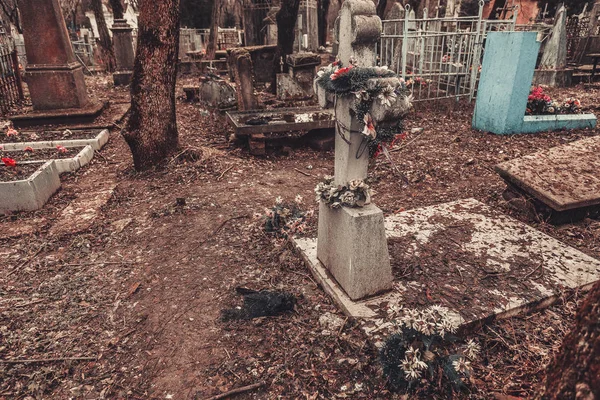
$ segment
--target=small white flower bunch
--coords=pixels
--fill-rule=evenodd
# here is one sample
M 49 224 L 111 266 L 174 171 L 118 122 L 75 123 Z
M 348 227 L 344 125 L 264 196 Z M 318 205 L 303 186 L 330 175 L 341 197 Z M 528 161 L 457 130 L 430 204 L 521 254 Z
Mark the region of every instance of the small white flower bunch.
M 427 369 L 428 366 L 427 363 L 420 359 L 419 349 L 414 349 L 412 346 L 407 349 L 405 353 L 405 358 L 401 362 L 401 367 L 405 374 L 407 380 L 414 380 L 420 378 L 423 370 Z
M 316 195 L 316 201 L 319 202 L 324 201 L 330 208 L 339 208 L 343 206 L 350 207 L 362 207 L 369 200 L 369 187 L 361 180 L 354 180 L 345 185 L 335 185 L 333 181 L 335 179 L 331 176 L 325 176 L 323 182 L 318 183 L 314 190 Z
M 427 336 L 439 335 L 443 338 L 448 333 L 455 333 L 458 327 L 455 321 L 450 318 L 449 311 L 447 308 L 436 305 L 434 305 L 426 309 L 422 310 L 406 309 L 404 314 L 399 320 L 400 324 L 409 328 L 411 328 Z

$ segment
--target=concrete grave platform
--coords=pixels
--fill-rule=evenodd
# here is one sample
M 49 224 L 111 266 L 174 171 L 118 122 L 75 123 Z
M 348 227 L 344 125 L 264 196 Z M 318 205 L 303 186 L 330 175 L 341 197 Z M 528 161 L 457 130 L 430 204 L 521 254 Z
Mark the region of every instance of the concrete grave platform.
M 575 210 L 589 210 L 594 207 L 600 207 L 600 176 L 598 172 L 600 168 L 600 136 L 596 136 L 535 153 L 516 159 L 499 164 L 494 168 L 510 187 L 514 187 L 544 204 L 556 212 L 563 212 Z
M 521 313 L 548 306 L 556 300 L 564 289 L 589 289 L 600 277 L 600 261 L 522 223 L 504 215 L 473 199 L 467 199 L 444 204 L 412 210 L 389 216 L 385 223 L 394 274 L 394 289 L 385 294 L 360 301 L 352 301 L 318 260 L 316 239 L 296 238 L 294 242 L 317 281 L 346 315 L 360 318 L 379 319 L 386 317 L 386 310 L 389 304 L 401 304 L 409 308 L 422 308 L 435 304 L 448 307 L 463 324 L 469 325 L 498 318 L 506 318 Z
M 29 127 L 39 125 L 59 125 L 64 124 L 87 123 L 92 121 L 98 117 L 104 110 L 107 106 L 109 102 L 98 102 L 91 103 L 84 107 L 53 110 L 35 111 L 28 113 L 11 116 L 9 118 L 12 122 L 15 128 Z
M 332 111 L 328 110 L 324 110 L 318 107 L 303 107 L 301 108 L 282 108 L 270 110 L 261 110 L 235 111 L 227 112 L 227 116 L 230 123 L 235 129 L 236 136 L 248 136 L 254 134 L 298 131 L 330 128 L 334 128 L 335 124 L 335 117 Z
M 35 149 L 54 148 L 59 145 L 67 148 L 76 147 L 83 147 L 89 145 L 96 151 L 100 150 L 108 141 L 110 137 L 108 129 L 102 129 L 94 138 L 86 139 L 59 140 L 45 141 L 43 140 L 39 141 L 6 143 L 0 143 L 0 145 L 7 151 L 23 150 L 28 147 Z
M 76 171 L 80 168 L 88 164 L 93 158 L 94 154 L 94 150 L 91 145 L 87 145 L 81 149 L 75 157 L 60 159 L 54 159 L 55 166 L 59 174 Z M 19 164 L 42 164 L 51 160 L 36 160 L 34 161 L 20 161 Z
M 53 161 L 49 161 L 41 165 L 28 179 L 6 182 L 0 182 L 0 213 L 19 211 L 32 211 L 42 208 L 49 198 L 60 188 L 61 184 L 58 171 Z

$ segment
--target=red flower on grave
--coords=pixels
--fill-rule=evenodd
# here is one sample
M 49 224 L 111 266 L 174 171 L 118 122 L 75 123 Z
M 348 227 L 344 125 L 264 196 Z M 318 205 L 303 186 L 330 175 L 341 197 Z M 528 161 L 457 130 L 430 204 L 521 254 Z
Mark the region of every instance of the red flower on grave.
M 18 135 L 18 131 L 14 130 L 16 129 L 10 128 L 9 128 L 6 134 L 7 137 L 13 136 L 17 136 Z
M 16 162 L 15 160 L 11 158 L 6 157 L 1 159 L 1 161 L 6 165 L 4 166 L 15 168 L 16 166 Z
M 59 153 L 67 153 L 67 149 L 65 147 L 61 145 L 57 145 L 56 148 Z
M 330 77 L 331 80 L 335 80 L 341 76 L 349 72 L 349 70 L 353 68 L 353 65 L 350 65 L 350 66 L 343 68 L 338 69 L 337 71 L 333 73 Z
M 390 146 L 390 147 L 394 147 L 394 145 L 398 142 L 405 140 L 407 136 L 407 133 L 405 132 L 400 134 L 395 135 L 395 136 Z
M 27 152 L 32 152 L 35 150 L 32 147 L 28 146 L 24 148 L 24 151 Z
M 381 154 L 382 150 L 382 146 L 383 145 L 379 144 L 376 151 L 375 150 L 375 155 L 374 153 L 373 158 L 376 158 Z

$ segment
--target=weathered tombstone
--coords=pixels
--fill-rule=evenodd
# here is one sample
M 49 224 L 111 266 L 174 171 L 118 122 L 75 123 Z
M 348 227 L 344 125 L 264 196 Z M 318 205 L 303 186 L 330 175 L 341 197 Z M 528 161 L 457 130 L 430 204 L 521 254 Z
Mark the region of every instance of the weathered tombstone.
M 567 62 L 567 45 L 566 22 L 566 10 L 563 5 L 558 11 L 549 41 L 545 45 L 539 66 L 534 75 L 534 84 L 539 84 L 560 87 L 569 86 L 572 80 L 573 70 L 566 68 Z
M 318 21 L 317 0 L 304 0 L 300 2 L 296 26 L 297 30 L 296 31 L 294 49 L 297 51 L 317 51 L 318 47 Z
M 237 86 L 236 88 L 238 108 L 240 111 L 256 109 L 258 105 L 258 101 L 254 89 L 253 65 L 251 55 L 243 48 L 236 48 L 231 51 L 229 55 L 230 59 L 229 66 L 234 77 L 235 82 Z
M 51 123 L 57 118 L 68 116 L 75 116 L 83 119 L 87 117 L 95 117 L 103 108 L 101 104 L 90 103 L 85 86 L 82 65 L 76 60 L 58 0 L 20 0 L 19 6 L 22 22 L 28 64 L 26 68 L 25 77 L 29 90 L 33 106 L 34 112 L 26 115 L 15 116 L 11 118 L 16 126 L 22 126 L 30 124 L 39 117 L 41 123 Z
M 321 201 L 319 211 L 317 257 L 330 272 L 351 299 L 357 300 L 392 288 L 392 276 L 382 211 L 372 203 L 360 208 L 342 207 L 334 210 Z M 375 11 L 375 4 L 370 0 L 345 0 L 340 11 L 339 50 L 338 56 L 343 66 L 351 64 L 358 67 L 374 67 L 376 55 L 375 49 L 382 30 L 382 23 Z M 359 152 L 363 136 L 359 130 L 359 123 L 352 110 L 354 100 L 346 96 L 337 98 L 335 103 L 336 123 L 334 182 L 338 185 L 347 185 L 351 180 L 366 180 L 369 158 L 368 152 Z M 378 119 L 384 116 L 376 110 L 372 110 L 373 119 Z
M 113 75 L 114 85 L 126 85 L 130 83 L 134 64 L 135 55 L 134 55 L 132 34 L 133 28 L 128 24 L 126 19 L 115 19 L 111 29 L 113 33 L 113 43 L 115 54 L 117 68 Z
M 298 98 L 311 98 L 314 94 L 313 87 L 313 83 L 315 76 L 315 70 L 317 66 L 321 64 L 321 58 L 318 54 L 312 53 L 296 53 L 286 56 L 286 62 L 289 66 L 288 73 L 277 74 L 277 97 L 283 100 Z
M 382 65 L 392 66 L 397 58 L 401 58 L 401 44 L 402 40 L 401 37 L 403 33 L 403 22 L 405 14 L 405 10 L 401 3 L 395 2 L 385 17 L 386 21 L 388 21 L 384 27 L 384 34 L 388 35 L 399 36 L 385 40 L 384 48 L 382 49 L 384 57 L 382 61 Z
M 536 40 L 537 32 L 490 32 L 486 40 L 486 47 L 472 124 L 473 128 L 498 134 L 525 133 L 531 133 L 549 130 L 592 128 L 596 126 L 596 118 L 593 114 L 541 115 L 525 116 L 526 106 L 540 44 Z

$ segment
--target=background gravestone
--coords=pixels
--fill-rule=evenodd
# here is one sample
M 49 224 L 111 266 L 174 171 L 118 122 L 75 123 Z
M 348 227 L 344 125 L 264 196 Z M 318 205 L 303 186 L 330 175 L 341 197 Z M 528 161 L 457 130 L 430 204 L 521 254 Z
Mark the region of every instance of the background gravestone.
M 486 47 L 472 124 L 474 129 L 500 134 L 525 133 L 532 133 L 549 130 L 592 128 L 596 126 L 596 117 L 592 114 L 546 115 L 525 116 L 526 107 L 540 44 L 536 40 L 537 32 L 490 32 L 486 40 Z
M 19 4 L 28 64 L 26 68 L 25 77 L 30 93 L 34 110 L 51 110 L 71 108 L 81 108 L 88 105 L 89 101 L 84 80 L 82 65 L 76 60 L 58 0 L 21 0 Z

